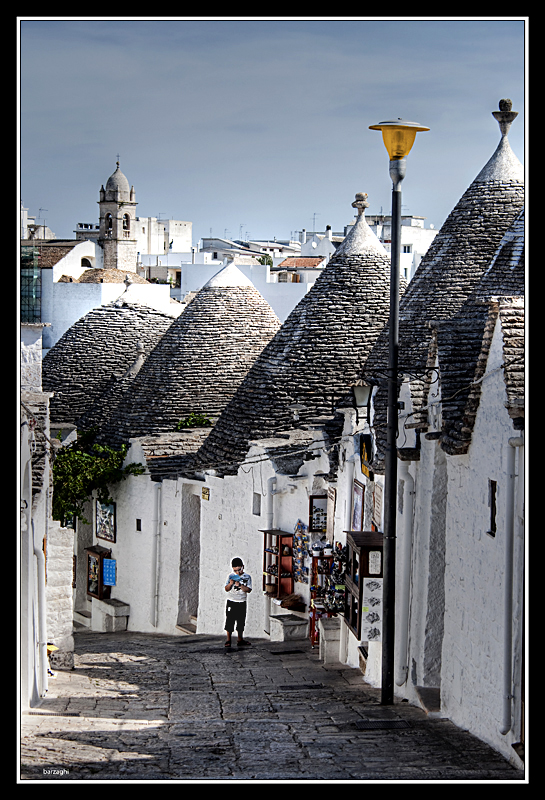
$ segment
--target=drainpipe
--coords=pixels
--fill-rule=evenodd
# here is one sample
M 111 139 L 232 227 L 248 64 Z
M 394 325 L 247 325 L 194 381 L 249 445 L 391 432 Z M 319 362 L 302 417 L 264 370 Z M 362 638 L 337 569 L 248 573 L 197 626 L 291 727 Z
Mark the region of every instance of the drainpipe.
M 399 461 L 399 478 L 404 481 L 402 550 L 402 567 L 400 601 L 400 612 L 399 655 L 396 679 L 396 685 L 401 686 L 406 682 L 409 673 L 408 642 L 410 595 L 411 559 L 412 555 L 412 535 L 414 496 L 414 480 L 409 471 L 410 462 Z
M 154 516 L 153 523 L 155 530 L 152 542 L 152 556 L 151 560 L 152 568 L 152 586 L 151 609 L 151 624 L 157 628 L 158 610 L 159 584 L 159 574 L 160 570 L 159 561 L 161 520 L 161 495 L 162 485 L 159 481 L 155 486 Z
M 34 539 L 34 522 L 32 519 L 33 547 L 33 552 L 37 562 L 37 594 L 38 616 L 38 643 L 40 674 L 40 697 L 44 697 L 48 689 L 48 672 L 46 614 L 46 595 L 45 572 L 45 557 L 42 548 L 37 546 Z
M 499 732 L 505 736 L 511 729 L 513 689 L 512 682 L 513 667 L 512 663 L 513 647 L 512 623 L 513 601 L 513 561 L 515 504 L 516 482 L 515 462 L 516 458 L 516 449 L 524 445 L 524 437 L 516 437 L 508 439 L 507 456 L 507 482 L 506 515 L 505 569 L 504 582 L 504 649 L 503 672 L 503 724 Z

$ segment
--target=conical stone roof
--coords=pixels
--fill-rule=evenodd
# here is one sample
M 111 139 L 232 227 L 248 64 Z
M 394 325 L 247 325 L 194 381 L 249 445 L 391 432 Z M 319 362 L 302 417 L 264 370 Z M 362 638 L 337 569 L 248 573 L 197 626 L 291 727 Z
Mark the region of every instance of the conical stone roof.
M 331 417 L 335 402 L 346 396 L 352 383 L 359 377 L 363 363 L 388 317 L 389 305 L 390 258 L 366 222 L 364 211 L 367 195 L 358 195 L 353 207 L 358 207 L 359 215 L 349 234 L 333 256 L 310 290 L 291 313 L 278 332 L 256 361 L 199 451 L 198 458 L 202 469 L 211 468 L 222 474 L 234 474 L 246 455 L 250 441 L 271 437 L 325 415 Z
M 516 114 L 509 110 L 492 113 L 499 122 L 502 133 L 501 140 L 494 154 L 463 195 L 445 222 L 423 258 L 400 303 L 399 316 L 399 376 L 405 374 L 414 376 L 411 386 L 414 407 L 418 408 L 425 401 L 424 381 L 423 377 L 427 364 L 430 322 L 452 318 L 476 288 L 491 263 L 504 235 L 522 209 L 524 201 L 524 169 L 512 151 L 507 138 L 507 131 Z M 386 445 L 386 431 L 387 389 L 384 382 L 378 380 L 380 387 L 374 399 L 375 417 L 375 444 L 376 452 L 373 467 L 376 472 L 382 472 L 382 461 Z M 383 373 L 388 364 L 388 333 L 386 328 L 379 337 L 365 365 L 364 378 L 371 379 Z M 501 100 L 500 108 L 507 102 Z
M 442 449 L 450 455 L 466 453 L 470 445 L 475 420 L 481 397 L 482 379 L 487 370 L 488 356 L 493 333 L 498 317 L 502 316 L 505 345 L 504 376 L 506 384 L 506 402 L 510 393 L 515 401 L 524 402 L 524 312 L 525 274 L 524 247 L 524 214 L 521 213 L 507 232 L 483 277 L 468 300 L 451 320 L 431 323 L 433 333 L 431 349 L 435 351 L 440 370 L 442 430 L 440 440 Z M 522 413 L 518 417 L 513 414 L 515 427 L 523 426 Z M 516 402 L 511 403 L 517 414 Z
M 132 366 L 141 351 L 146 358 L 173 322 L 175 317 L 142 304 L 127 302 L 121 299 L 91 310 L 70 327 L 44 357 L 42 365 L 42 385 L 45 391 L 56 393 L 51 399 L 51 422 L 76 424 L 97 402 L 110 385 L 113 377 L 123 375 Z
M 117 390 L 115 402 L 104 407 L 102 424 L 97 440 L 115 445 L 133 438 L 176 431 L 177 423 L 193 414 L 201 414 L 214 419 L 219 415 L 259 354 L 279 329 L 280 322 L 269 305 L 245 275 L 234 264 L 228 264 L 202 288 L 169 329 L 134 377 L 127 381 L 121 393 Z M 96 408 L 93 416 L 96 423 L 98 416 Z

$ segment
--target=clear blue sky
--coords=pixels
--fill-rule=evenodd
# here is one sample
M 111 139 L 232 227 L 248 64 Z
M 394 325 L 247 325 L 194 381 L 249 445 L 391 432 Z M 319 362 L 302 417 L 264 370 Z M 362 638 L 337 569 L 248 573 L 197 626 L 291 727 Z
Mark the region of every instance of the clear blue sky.
M 137 214 L 192 221 L 194 243 L 208 235 L 284 239 L 301 228 L 323 230 L 327 224 L 339 231 L 354 218 L 351 204 L 357 191 L 368 192 L 371 213 L 389 213 L 391 185 L 382 135 L 368 126 L 397 116 L 429 126 L 430 132 L 419 133 L 407 161 L 407 174 L 403 184 L 403 212 L 426 217 L 437 229 L 494 151 L 501 136 L 492 114 L 501 98 L 510 98 L 519 115 L 508 134 L 513 150 L 524 164 L 526 38 L 528 21 L 524 18 L 235 18 L 213 19 L 163 18 L 86 18 L 19 17 L 20 93 L 20 198 L 30 214 L 39 217 L 61 238 L 73 238 L 77 222 L 98 222 L 98 195 L 120 157 L 121 168 L 136 191 Z

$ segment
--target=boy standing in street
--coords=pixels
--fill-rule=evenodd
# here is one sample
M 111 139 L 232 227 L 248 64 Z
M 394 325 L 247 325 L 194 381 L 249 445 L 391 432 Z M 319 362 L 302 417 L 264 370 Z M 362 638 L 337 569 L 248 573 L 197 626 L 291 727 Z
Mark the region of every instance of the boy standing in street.
M 252 591 L 252 580 L 250 575 L 244 572 L 244 566 L 241 558 L 234 558 L 231 564 L 233 571 L 228 577 L 225 586 L 225 591 L 231 593 L 226 605 L 226 615 L 225 628 L 227 635 L 227 639 L 225 643 L 225 647 L 231 647 L 231 635 L 236 625 L 238 638 L 237 642 L 237 646 L 247 646 L 251 644 L 242 638 L 245 624 L 247 604 L 247 595 Z

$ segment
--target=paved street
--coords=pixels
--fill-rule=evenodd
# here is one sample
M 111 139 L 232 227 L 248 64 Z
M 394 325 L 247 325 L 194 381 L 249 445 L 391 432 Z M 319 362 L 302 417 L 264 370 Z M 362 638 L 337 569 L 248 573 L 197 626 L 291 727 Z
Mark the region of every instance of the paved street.
M 225 650 L 222 637 L 194 635 L 177 637 L 124 633 L 101 634 L 85 632 L 76 634 L 75 670 L 57 672 L 42 705 L 21 719 L 21 781 L 221 781 L 238 780 L 269 781 L 523 781 L 525 777 L 486 745 L 443 719 L 429 718 L 424 712 L 403 702 L 381 706 L 379 691 L 365 684 L 361 672 L 339 664 L 325 666 L 307 640 L 273 644 L 267 640 L 254 640 L 250 648 Z

